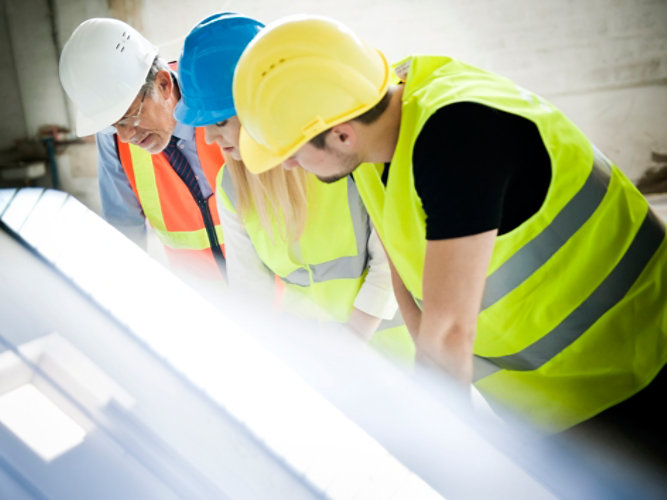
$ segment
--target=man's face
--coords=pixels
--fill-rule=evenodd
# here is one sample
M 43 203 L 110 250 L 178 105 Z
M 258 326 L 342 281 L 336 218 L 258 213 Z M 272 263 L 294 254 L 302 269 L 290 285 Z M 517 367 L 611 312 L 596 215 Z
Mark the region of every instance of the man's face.
M 327 144 L 321 149 L 309 142 L 304 145 L 293 155 L 282 164 L 285 169 L 289 170 L 298 166 L 316 175 L 317 178 L 326 183 L 332 183 L 347 176 L 359 166 L 361 162 L 357 154 L 342 151 L 335 147 Z
M 135 144 L 152 154 L 160 153 L 168 144 L 173 131 L 176 125 L 176 121 L 173 116 L 173 110 L 176 100 L 171 98 L 171 85 L 167 93 L 161 86 L 159 79 L 161 72 L 156 80 L 153 92 L 145 95 L 139 94 L 122 119 L 114 124 L 119 138 L 122 142 Z M 169 79 L 171 78 L 168 73 L 164 71 Z
M 235 160 L 242 161 L 240 154 L 239 147 L 240 123 L 237 117 L 233 116 L 223 121 L 205 127 L 205 139 L 208 144 L 217 143 L 219 147 L 225 156 L 230 156 Z

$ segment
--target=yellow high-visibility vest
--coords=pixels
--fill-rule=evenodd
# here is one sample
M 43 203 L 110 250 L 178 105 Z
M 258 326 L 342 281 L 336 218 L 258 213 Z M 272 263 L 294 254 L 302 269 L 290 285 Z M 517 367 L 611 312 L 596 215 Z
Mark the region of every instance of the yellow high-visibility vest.
M 330 184 L 323 183 L 311 174 L 307 174 L 307 206 L 308 212 L 304 231 L 297 242 L 290 244 L 283 238 L 277 221 L 273 220 L 273 240 L 264 228 L 256 212 L 252 211 L 242 222 L 259 257 L 269 270 L 280 278 L 285 284 L 284 307 L 292 313 L 325 321 L 347 322 L 353 307 L 354 301 L 362 285 L 368 269 L 368 255 L 367 244 L 370 232 L 369 220 L 354 183 L 349 177 Z M 414 345 L 408 332 L 399 315 L 396 319 L 383 321 L 370 342 L 398 357 L 411 359 L 414 355 Z M 236 195 L 231 176 L 223 168 L 219 173 L 216 182 L 217 195 L 224 209 L 236 213 Z
M 403 95 L 400 133 L 385 187 L 381 180 L 382 165 L 363 164 L 355 172 L 356 183 L 372 220 L 401 278 L 418 303 L 422 298 L 425 247 L 425 214 L 413 181 L 412 150 L 423 125 L 435 111 L 454 102 L 476 102 L 529 119 L 537 126 L 551 161 L 551 184 L 541 209 L 520 226 L 496 239 L 488 272 L 474 346 L 476 387 L 487 397 L 515 411 L 546 431 L 558 431 L 576 424 L 629 397 L 645 387 L 661 369 L 667 357 L 667 247 L 664 224 L 657 219 L 642 196 L 620 170 L 595 149 L 581 131 L 550 103 L 501 77 L 446 57 L 417 56 L 400 63 L 409 66 Z M 446 168 L 446 150 L 432 168 Z

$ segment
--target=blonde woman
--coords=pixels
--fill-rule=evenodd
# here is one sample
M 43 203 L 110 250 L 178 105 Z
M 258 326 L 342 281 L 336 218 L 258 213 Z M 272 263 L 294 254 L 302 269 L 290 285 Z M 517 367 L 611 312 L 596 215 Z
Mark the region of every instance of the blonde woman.
M 351 177 L 326 185 L 301 169 L 275 169 L 260 175 L 251 174 L 242 163 L 239 148 L 240 125 L 232 102 L 232 76 L 240 54 L 263 25 L 257 21 L 237 14 L 216 14 L 200 22 L 186 38 L 179 66 L 182 98 L 174 113 L 177 119 L 187 124 L 206 127 L 206 141 L 219 144 L 226 161 L 217 178 L 216 191 L 226 247 L 227 268 L 230 286 L 248 291 L 254 299 L 269 304 L 274 300 L 274 275 L 284 284 L 283 308 L 292 313 L 345 324 L 364 339 L 370 339 L 382 349 L 405 358 L 412 358 L 414 351 L 412 342 L 398 315 L 387 260 L 378 238 L 373 230 Z M 373 337 L 379 326 L 381 332 Z

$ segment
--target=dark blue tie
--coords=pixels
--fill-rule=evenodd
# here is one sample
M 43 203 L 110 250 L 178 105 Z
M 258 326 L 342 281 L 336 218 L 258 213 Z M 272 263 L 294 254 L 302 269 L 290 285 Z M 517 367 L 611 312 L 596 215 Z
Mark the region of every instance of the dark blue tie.
M 198 181 L 190 165 L 177 145 L 179 139 L 175 136 L 172 136 L 168 145 L 163 151 L 164 154 L 174 170 L 184 182 L 196 200 L 201 200 L 203 197 Z
M 183 180 L 196 202 L 200 210 L 209 241 L 212 254 L 219 268 L 222 275 L 226 280 L 226 269 L 225 260 L 217 236 L 213 219 L 209 207 L 208 201 L 204 198 L 200 187 L 196 177 L 189 163 L 177 145 L 179 138 L 172 136 L 168 145 L 163 151 L 163 153 L 176 173 Z

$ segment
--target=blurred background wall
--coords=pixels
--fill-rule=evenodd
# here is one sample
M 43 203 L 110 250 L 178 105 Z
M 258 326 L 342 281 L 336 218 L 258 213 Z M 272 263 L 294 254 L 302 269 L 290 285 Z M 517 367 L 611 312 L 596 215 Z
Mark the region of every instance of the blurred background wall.
M 0 184 L 54 183 L 99 213 L 94 142 L 92 138 L 76 139 L 68 130 L 73 128 L 73 113 L 58 80 L 58 59 L 61 48 L 75 27 L 86 18 L 104 16 L 117 17 L 131 24 L 159 47 L 166 58 L 177 59 L 184 35 L 202 18 L 217 11 L 236 11 L 269 22 L 287 14 L 302 13 L 326 14 L 342 21 L 383 51 L 392 62 L 412 53 L 437 53 L 452 56 L 505 75 L 556 104 L 610 157 L 636 182 L 646 177 L 648 169 L 667 171 L 667 1 L 663 0 L 456 0 L 292 0 L 286 3 L 269 0 L 134 0 L 0 0 L 0 97 Z

